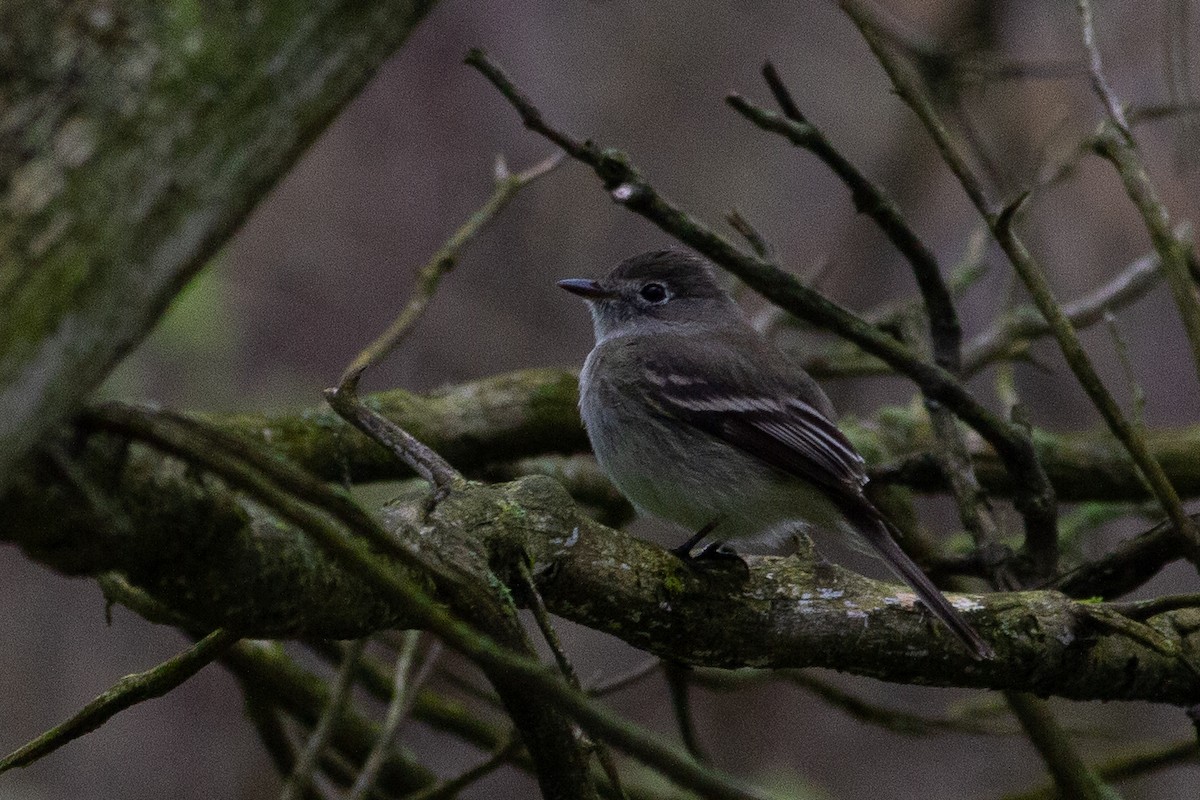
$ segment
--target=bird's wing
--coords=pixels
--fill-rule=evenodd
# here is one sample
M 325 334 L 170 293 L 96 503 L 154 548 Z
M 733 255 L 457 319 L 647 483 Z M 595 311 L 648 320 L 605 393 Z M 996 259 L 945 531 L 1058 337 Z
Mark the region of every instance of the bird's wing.
M 721 378 L 712 377 L 717 370 L 702 369 L 710 359 L 688 358 L 687 349 L 671 348 L 643 361 L 644 378 L 653 389 L 647 398 L 661 413 L 701 429 L 783 471 L 829 489 L 844 500 L 858 499 L 867 480 L 862 457 L 834 423 L 801 395 L 808 389 L 801 384 L 766 380 L 760 371 Z

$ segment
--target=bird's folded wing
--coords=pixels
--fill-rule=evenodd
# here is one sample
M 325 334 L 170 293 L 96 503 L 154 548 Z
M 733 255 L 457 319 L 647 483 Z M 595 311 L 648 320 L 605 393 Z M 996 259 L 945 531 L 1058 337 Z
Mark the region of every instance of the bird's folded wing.
M 653 359 L 644 365 L 646 380 L 654 387 L 652 403 L 662 413 L 701 429 L 783 471 L 828 488 L 846 500 L 861 497 L 861 488 L 867 481 L 862 458 L 835 424 L 802 398 L 770 392 L 761 382 L 721 380 L 690 370 L 680 369 L 668 359 Z

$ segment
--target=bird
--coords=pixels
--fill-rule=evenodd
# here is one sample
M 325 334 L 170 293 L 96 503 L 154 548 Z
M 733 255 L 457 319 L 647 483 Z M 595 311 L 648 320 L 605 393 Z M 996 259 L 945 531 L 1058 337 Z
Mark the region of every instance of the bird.
M 813 529 L 841 533 L 866 544 L 900 577 L 977 659 L 994 658 L 994 651 L 896 542 L 897 529 L 864 493 L 868 480 L 863 458 L 834 422 L 834 407 L 816 382 L 756 329 L 719 283 L 709 262 L 687 251 L 666 248 L 631 256 L 601 279 L 567 278 L 556 285 L 586 301 L 592 315 L 595 343 L 581 370 L 579 409 L 597 461 L 616 487 L 641 512 L 675 523 L 695 533 L 673 551 L 686 561 L 737 556 L 734 547 L 761 546 Z M 709 543 L 697 556 L 691 552 L 702 542 Z

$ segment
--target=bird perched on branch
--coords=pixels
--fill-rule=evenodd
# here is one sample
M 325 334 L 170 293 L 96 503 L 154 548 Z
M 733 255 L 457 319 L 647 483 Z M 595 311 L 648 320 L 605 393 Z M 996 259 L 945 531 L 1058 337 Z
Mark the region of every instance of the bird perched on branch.
M 833 407 L 818 385 L 753 328 L 702 259 L 682 251 L 664 250 L 633 256 L 600 280 L 566 278 L 557 285 L 587 301 L 593 318 L 596 344 L 586 360 L 580 379 L 580 410 L 597 459 L 618 489 L 640 510 L 681 525 L 696 533 L 673 552 L 686 560 L 734 556 L 729 547 L 747 543 L 764 543 L 808 529 L 838 531 L 865 541 L 916 593 L 922 601 L 978 658 L 991 658 L 992 649 L 894 540 L 895 528 L 863 493 L 867 480 L 862 457 L 832 421 Z M 691 552 L 704 541 L 708 543 L 696 557 Z

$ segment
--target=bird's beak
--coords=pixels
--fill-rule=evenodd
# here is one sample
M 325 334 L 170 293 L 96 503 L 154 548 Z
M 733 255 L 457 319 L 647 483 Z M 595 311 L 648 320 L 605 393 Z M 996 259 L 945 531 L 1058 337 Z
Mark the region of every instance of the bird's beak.
M 595 300 L 615 297 L 614 291 L 604 288 L 597 280 L 573 278 L 558 281 L 557 285 L 564 290 L 588 300 Z

